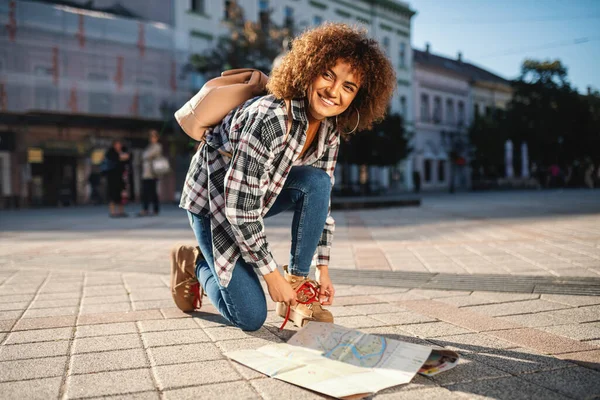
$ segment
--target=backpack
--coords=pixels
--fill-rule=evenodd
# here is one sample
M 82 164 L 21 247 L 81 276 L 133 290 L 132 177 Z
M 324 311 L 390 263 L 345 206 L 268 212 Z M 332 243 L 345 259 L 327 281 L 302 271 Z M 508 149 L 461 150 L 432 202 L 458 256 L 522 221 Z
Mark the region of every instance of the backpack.
M 203 141 L 206 129 L 218 124 L 232 110 L 253 97 L 265 94 L 265 89 L 268 79 L 267 75 L 256 69 L 233 69 L 235 70 L 224 71 L 221 76 L 210 80 L 204 84 L 200 91 L 180 108 L 175 114 L 175 119 L 187 135 L 198 141 Z

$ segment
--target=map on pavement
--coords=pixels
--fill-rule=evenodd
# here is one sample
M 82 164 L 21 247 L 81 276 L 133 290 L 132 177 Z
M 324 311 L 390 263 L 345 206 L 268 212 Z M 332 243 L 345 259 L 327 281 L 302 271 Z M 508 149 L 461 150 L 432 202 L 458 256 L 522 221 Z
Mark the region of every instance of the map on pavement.
M 267 375 L 311 390 L 339 398 L 359 398 L 389 387 L 410 382 L 416 373 L 427 375 L 434 375 L 455 366 L 459 358 L 457 354 L 448 350 L 428 347 L 364 333 L 337 325 L 328 323 L 311 322 L 300 330 L 286 343 L 267 345 L 255 350 L 243 350 L 226 353 L 229 358 Z

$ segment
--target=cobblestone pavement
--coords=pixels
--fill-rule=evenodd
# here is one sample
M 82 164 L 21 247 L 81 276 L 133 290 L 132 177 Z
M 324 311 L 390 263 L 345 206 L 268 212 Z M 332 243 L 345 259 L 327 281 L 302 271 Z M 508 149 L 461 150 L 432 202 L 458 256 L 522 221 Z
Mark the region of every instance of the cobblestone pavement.
M 600 398 L 600 244 L 600 191 L 570 191 L 491 193 L 424 196 L 422 207 L 334 212 L 337 223 L 331 267 L 336 276 L 337 297 L 332 311 L 338 324 L 396 339 L 457 349 L 462 355 L 461 365 L 434 378 L 417 377 L 409 384 L 380 392 L 375 399 L 413 399 L 434 398 L 577 399 Z M 91 398 L 104 397 L 146 399 L 213 398 L 254 399 L 317 398 L 321 396 L 264 376 L 228 360 L 222 352 L 284 341 L 294 333 L 294 327 L 278 332 L 279 319 L 271 302 L 267 324 L 257 332 L 245 333 L 227 325 L 210 304 L 196 314 L 184 314 L 174 308 L 168 288 L 168 252 L 174 242 L 194 242 L 184 212 L 167 205 L 159 218 L 108 219 L 104 208 L 94 207 L 0 212 L 0 399 L 43 398 Z M 266 220 L 272 249 L 279 262 L 287 263 L 290 213 Z

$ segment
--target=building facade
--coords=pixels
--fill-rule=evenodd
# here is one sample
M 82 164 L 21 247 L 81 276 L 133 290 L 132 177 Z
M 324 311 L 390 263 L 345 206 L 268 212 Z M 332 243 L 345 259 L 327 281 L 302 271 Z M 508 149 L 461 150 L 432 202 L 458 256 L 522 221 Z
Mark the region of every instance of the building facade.
M 491 113 L 496 109 L 505 109 L 512 96 L 512 90 L 509 81 L 479 67 L 464 61 L 461 52 L 453 59 L 433 54 L 428 43 L 425 51 L 413 50 L 414 58 L 414 79 L 413 83 L 415 104 L 414 110 L 415 134 L 413 141 L 413 151 L 408 162 L 412 169 L 413 187 L 419 179 L 422 190 L 465 190 L 471 187 L 471 171 L 469 165 L 470 148 L 467 131 L 477 114 Z
M 0 136 L 6 144 L 0 147 L 1 194 L 5 206 L 30 204 L 37 205 L 77 204 L 85 202 L 88 194 L 88 177 L 94 166 L 101 162 L 104 151 L 114 139 L 122 139 L 133 153 L 133 196 L 139 193 L 141 152 L 147 141 L 148 128 L 161 129 L 165 120 L 174 108 L 189 98 L 188 80 L 179 72 L 187 62 L 187 54 L 176 51 L 176 35 L 172 26 L 174 9 L 172 1 L 157 0 L 121 2 L 133 4 L 131 9 L 111 0 L 42 2 L 21 0 L 0 2 L 0 25 L 7 28 L 0 30 Z M 173 191 L 171 178 L 163 179 L 162 198 L 169 198 L 166 192 Z

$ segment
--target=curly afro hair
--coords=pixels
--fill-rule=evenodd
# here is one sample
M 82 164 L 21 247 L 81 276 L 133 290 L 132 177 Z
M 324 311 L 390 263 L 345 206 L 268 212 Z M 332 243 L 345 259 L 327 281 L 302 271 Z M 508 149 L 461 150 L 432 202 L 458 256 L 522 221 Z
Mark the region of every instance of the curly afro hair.
M 340 23 L 327 23 L 313 29 L 308 30 L 293 41 L 291 51 L 285 55 L 280 65 L 272 71 L 267 87 L 268 91 L 280 99 L 305 98 L 307 89 L 314 79 L 328 69 L 334 67 L 339 59 L 349 64 L 358 76 L 361 83 L 360 88 L 351 106 L 337 118 L 341 136 L 347 136 L 346 132 L 353 130 L 357 123 L 356 108 L 360 114 L 360 122 L 355 132 L 371 129 L 374 122 L 382 120 L 396 86 L 396 76 L 391 63 L 376 41 L 368 38 L 365 30 L 359 29 Z

